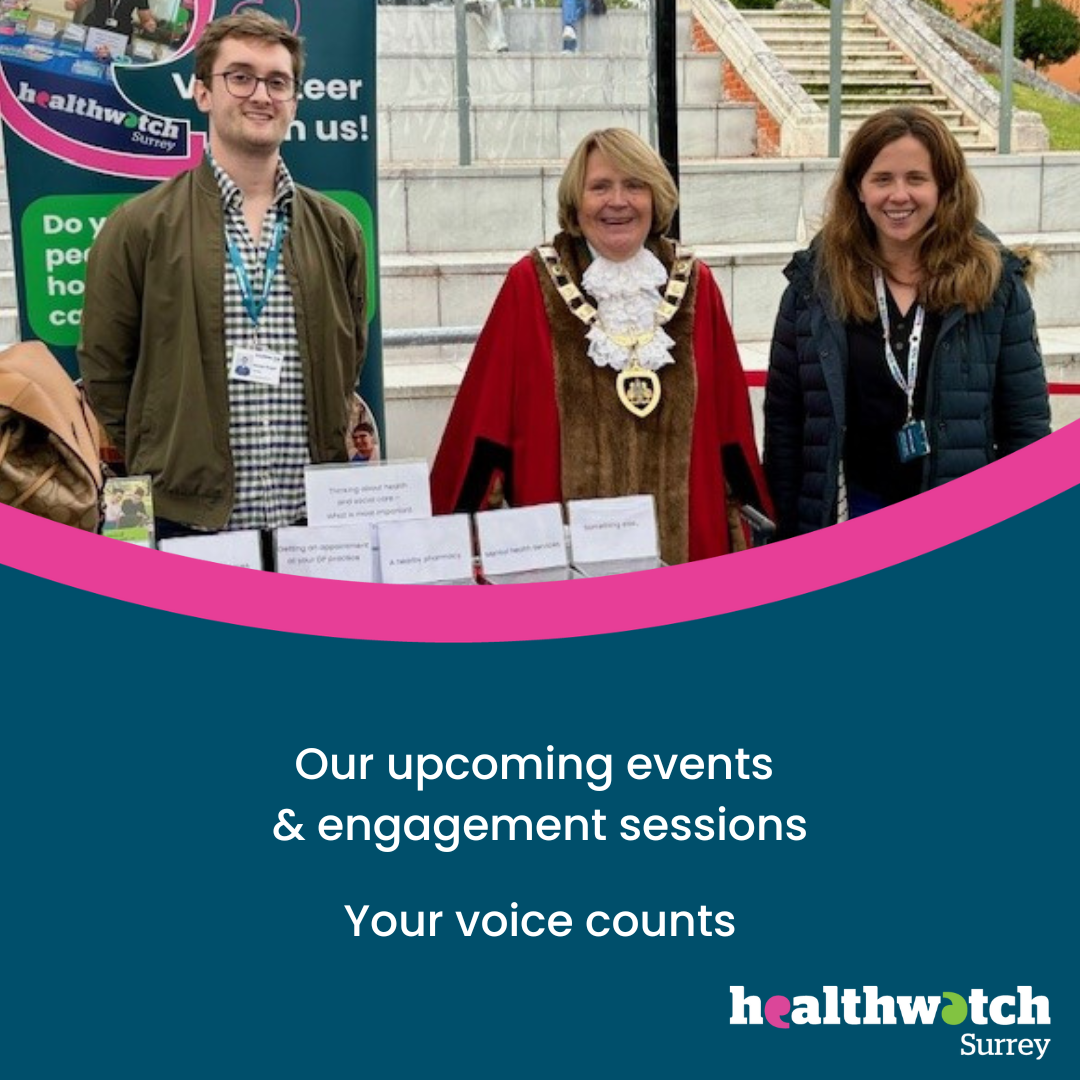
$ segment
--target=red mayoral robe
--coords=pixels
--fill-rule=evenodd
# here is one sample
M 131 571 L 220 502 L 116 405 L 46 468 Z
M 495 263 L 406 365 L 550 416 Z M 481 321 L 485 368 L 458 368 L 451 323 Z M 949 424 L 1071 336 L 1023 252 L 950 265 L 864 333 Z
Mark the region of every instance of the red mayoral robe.
M 587 355 L 586 327 L 572 312 L 557 289 L 540 254 L 535 250 L 511 268 L 477 343 L 442 440 L 431 477 L 434 513 L 473 512 L 501 504 L 521 506 L 575 499 L 651 493 L 656 497 L 663 559 L 670 564 L 716 556 L 730 551 L 728 492 L 768 514 L 770 509 L 756 447 L 746 382 L 719 288 L 707 266 L 695 259 L 682 305 L 664 328 L 675 341 L 674 363 L 660 369 L 661 395 L 656 411 L 643 418 L 630 413 L 617 398 L 614 370 L 597 367 Z M 561 233 L 554 244 L 567 275 L 579 286 L 590 257 L 584 243 Z M 675 245 L 663 239 L 648 244 L 669 271 L 675 258 Z

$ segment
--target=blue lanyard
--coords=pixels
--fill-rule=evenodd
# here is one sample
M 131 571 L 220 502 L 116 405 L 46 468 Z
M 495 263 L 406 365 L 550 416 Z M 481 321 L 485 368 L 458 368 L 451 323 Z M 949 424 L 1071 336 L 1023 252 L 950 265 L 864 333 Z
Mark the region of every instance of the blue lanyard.
M 263 311 L 268 303 L 274 278 L 279 265 L 285 227 L 284 214 L 279 210 L 267 259 L 262 294 L 256 300 L 248 272 L 241 255 L 233 239 L 226 233 L 227 248 L 231 264 L 240 288 L 244 307 L 253 325 L 257 329 Z

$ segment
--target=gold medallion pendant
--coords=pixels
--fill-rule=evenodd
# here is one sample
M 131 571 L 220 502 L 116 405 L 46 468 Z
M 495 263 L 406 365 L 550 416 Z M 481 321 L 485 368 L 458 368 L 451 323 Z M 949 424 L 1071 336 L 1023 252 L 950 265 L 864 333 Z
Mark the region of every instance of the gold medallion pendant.
M 621 333 L 608 330 L 601 322 L 597 308 L 587 301 L 576 284 L 568 275 L 555 248 L 550 245 L 542 245 L 536 249 L 558 293 L 571 313 L 587 328 L 596 328 L 616 344 L 627 351 L 627 363 L 616 375 L 616 389 L 620 401 L 627 410 L 640 419 L 647 417 L 659 406 L 661 394 L 659 372 L 641 366 L 637 359 L 638 349 L 647 344 L 655 337 L 658 328 L 667 324 L 678 312 L 686 295 L 693 270 L 694 258 L 690 251 L 676 244 L 670 275 L 664 294 L 655 312 L 653 325 L 645 329 Z
M 660 380 L 657 372 L 632 363 L 617 374 L 616 389 L 620 401 L 626 409 L 639 418 L 644 418 L 651 414 L 659 405 L 661 394 Z

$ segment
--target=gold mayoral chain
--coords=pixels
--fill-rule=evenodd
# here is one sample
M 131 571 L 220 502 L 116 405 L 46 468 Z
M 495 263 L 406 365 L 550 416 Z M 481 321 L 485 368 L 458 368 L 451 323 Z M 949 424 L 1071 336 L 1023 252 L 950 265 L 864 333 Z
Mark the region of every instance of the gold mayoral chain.
M 558 292 L 573 315 L 589 328 L 595 326 L 613 342 L 628 352 L 628 363 L 615 377 L 616 390 L 620 401 L 626 409 L 639 418 L 645 418 L 658 407 L 661 394 L 661 385 L 658 372 L 644 367 L 638 361 L 638 350 L 654 338 L 658 328 L 669 322 L 679 310 L 686 293 L 693 264 L 693 253 L 688 249 L 676 243 L 675 256 L 667 285 L 654 315 L 654 326 L 644 331 L 620 333 L 611 332 L 601 323 L 597 309 L 588 302 L 564 268 L 554 247 L 542 244 L 537 249 Z

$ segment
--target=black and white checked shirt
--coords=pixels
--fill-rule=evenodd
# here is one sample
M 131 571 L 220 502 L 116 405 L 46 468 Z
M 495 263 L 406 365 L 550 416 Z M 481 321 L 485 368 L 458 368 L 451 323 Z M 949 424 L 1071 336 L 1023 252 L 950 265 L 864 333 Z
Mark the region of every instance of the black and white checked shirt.
M 226 529 L 271 528 L 292 524 L 306 516 L 304 468 L 310 461 L 306 404 L 293 298 L 283 263 L 279 263 L 268 300 L 260 316 L 257 335 L 244 305 L 242 291 L 226 250 L 224 301 L 226 356 L 230 362 L 235 349 L 254 346 L 276 352 L 284 357 L 279 384 L 274 386 L 228 378 L 229 436 L 234 467 L 235 503 Z M 286 222 L 282 242 L 291 224 L 294 183 L 283 162 L 279 163 L 272 211 L 265 215 L 260 238 L 252 237 L 243 218 L 243 192 L 211 158 L 212 168 L 221 192 L 227 238 L 234 243 L 246 267 L 254 297 L 262 296 L 267 260 L 279 214 Z

